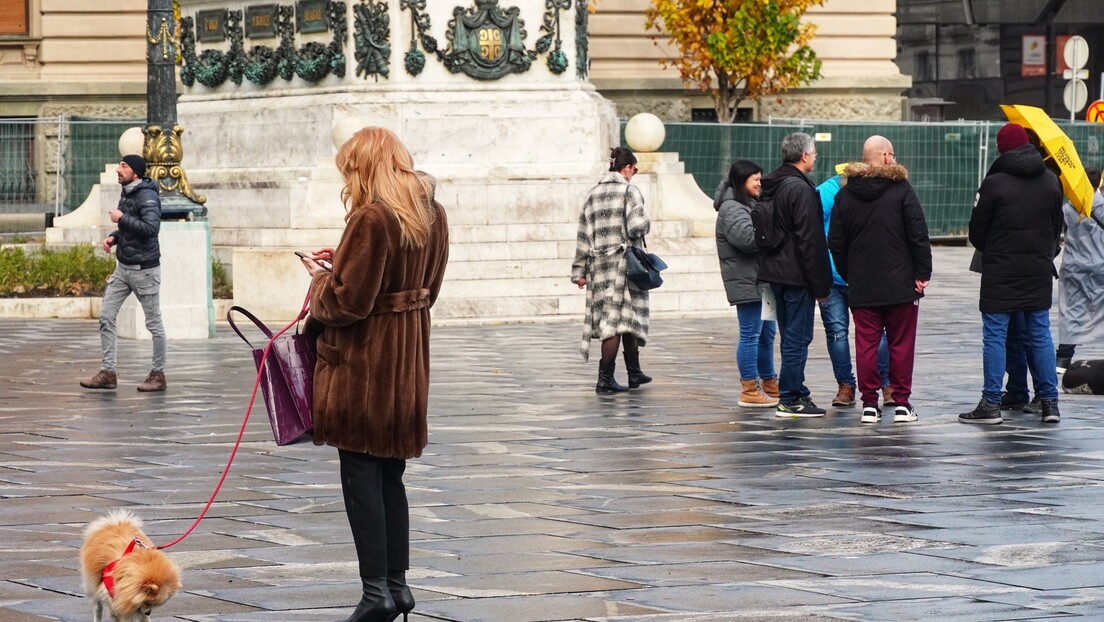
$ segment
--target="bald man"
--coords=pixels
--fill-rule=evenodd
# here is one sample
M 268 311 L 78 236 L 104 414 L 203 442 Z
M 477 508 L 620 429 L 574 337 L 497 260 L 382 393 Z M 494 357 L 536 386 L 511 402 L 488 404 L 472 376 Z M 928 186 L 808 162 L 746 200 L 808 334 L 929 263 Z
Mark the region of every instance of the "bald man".
M 838 272 L 849 285 L 849 302 L 855 327 L 857 381 L 863 406 L 861 424 L 877 424 L 883 415 L 878 405 L 878 393 L 882 385 L 878 371 L 877 350 L 884 330 L 889 346 L 889 379 L 893 397 L 894 423 L 916 422 L 917 415 L 911 403 L 916 331 L 919 303 L 931 277 L 932 261 L 928 230 L 921 205 L 908 179 L 908 170 L 897 162 L 892 143 L 884 137 L 875 135 L 864 141 L 863 162 L 850 165 L 845 172 L 849 182 L 839 191 L 831 218 L 828 241 Z

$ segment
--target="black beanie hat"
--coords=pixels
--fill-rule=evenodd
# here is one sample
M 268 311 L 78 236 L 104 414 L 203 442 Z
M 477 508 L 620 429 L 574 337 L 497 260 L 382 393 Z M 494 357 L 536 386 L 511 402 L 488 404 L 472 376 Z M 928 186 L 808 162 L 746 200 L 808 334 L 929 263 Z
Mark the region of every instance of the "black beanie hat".
M 121 161 L 127 164 L 135 173 L 140 178 L 145 177 L 146 165 L 146 161 L 141 156 L 134 154 L 122 156 Z

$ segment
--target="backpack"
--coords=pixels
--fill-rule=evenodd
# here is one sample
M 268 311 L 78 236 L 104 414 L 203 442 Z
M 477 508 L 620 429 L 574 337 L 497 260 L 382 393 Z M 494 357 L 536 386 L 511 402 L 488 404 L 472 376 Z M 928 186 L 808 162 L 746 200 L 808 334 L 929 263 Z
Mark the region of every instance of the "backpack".
M 775 252 L 785 243 L 787 238 L 781 216 L 777 214 L 774 203 L 775 196 L 790 182 L 787 180 L 783 180 L 770 198 L 762 198 L 753 205 L 750 210 L 756 244 L 761 252 Z

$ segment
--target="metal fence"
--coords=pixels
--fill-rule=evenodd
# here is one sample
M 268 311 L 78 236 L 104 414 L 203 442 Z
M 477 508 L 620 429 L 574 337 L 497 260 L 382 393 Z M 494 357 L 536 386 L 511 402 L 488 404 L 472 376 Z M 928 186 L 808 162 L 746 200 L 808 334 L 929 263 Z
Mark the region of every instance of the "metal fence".
M 101 119 L 71 116 L 48 118 L 0 118 L 0 216 L 0 233 L 42 231 L 51 217 L 66 214 L 81 205 L 107 165 L 118 161 L 118 139 L 127 128 L 144 125 L 144 121 L 136 119 Z
M 931 236 L 958 237 L 966 234 L 974 197 L 982 178 L 996 157 L 996 134 L 1003 122 L 896 123 L 886 122 L 849 122 L 794 119 L 773 119 L 765 124 L 665 123 L 666 139 L 661 149 L 667 152 L 676 152 L 701 189 L 710 197 L 734 160 L 745 158 L 758 162 L 768 172 L 780 163 L 779 147 L 783 137 L 797 130 L 816 136 L 818 154 L 817 167 L 811 175 L 817 184 L 832 176 L 836 164 L 860 159 L 864 140 L 875 133 L 892 140 L 897 160 L 909 169 L 910 179 L 924 208 Z M 1075 142 L 1085 166 L 1100 166 L 1104 157 L 1104 123 L 1059 123 Z

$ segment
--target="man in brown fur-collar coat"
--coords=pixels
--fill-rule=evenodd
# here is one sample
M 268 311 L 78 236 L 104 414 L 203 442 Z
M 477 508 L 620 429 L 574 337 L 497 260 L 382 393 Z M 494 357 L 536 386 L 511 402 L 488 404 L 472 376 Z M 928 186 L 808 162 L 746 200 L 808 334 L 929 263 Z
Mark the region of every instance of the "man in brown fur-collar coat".
M 896 162 L 892 143 L 883 136 L 871 136 L 864 145 L 863 161 L 849 166 L 844 173 L 848 182 L 839 192 L 830 222 L 829 245 L 839 274 L 849 285 L 849 303 L 854 319 L 857 380 L 863 403 L 862 423 L 877 423 L 882 415 L 878 405 L 878 392 L 882 384 L 877 369 L 877 349 L 884 330 L 889 344 L 889 378 L 892 389 L 895 424 L 915 421 L 917 416 L 910 402 L 919 301 L 931 277 L 932 261 L 928 230 L 921 205 L 908 179 L 908 171 Z

